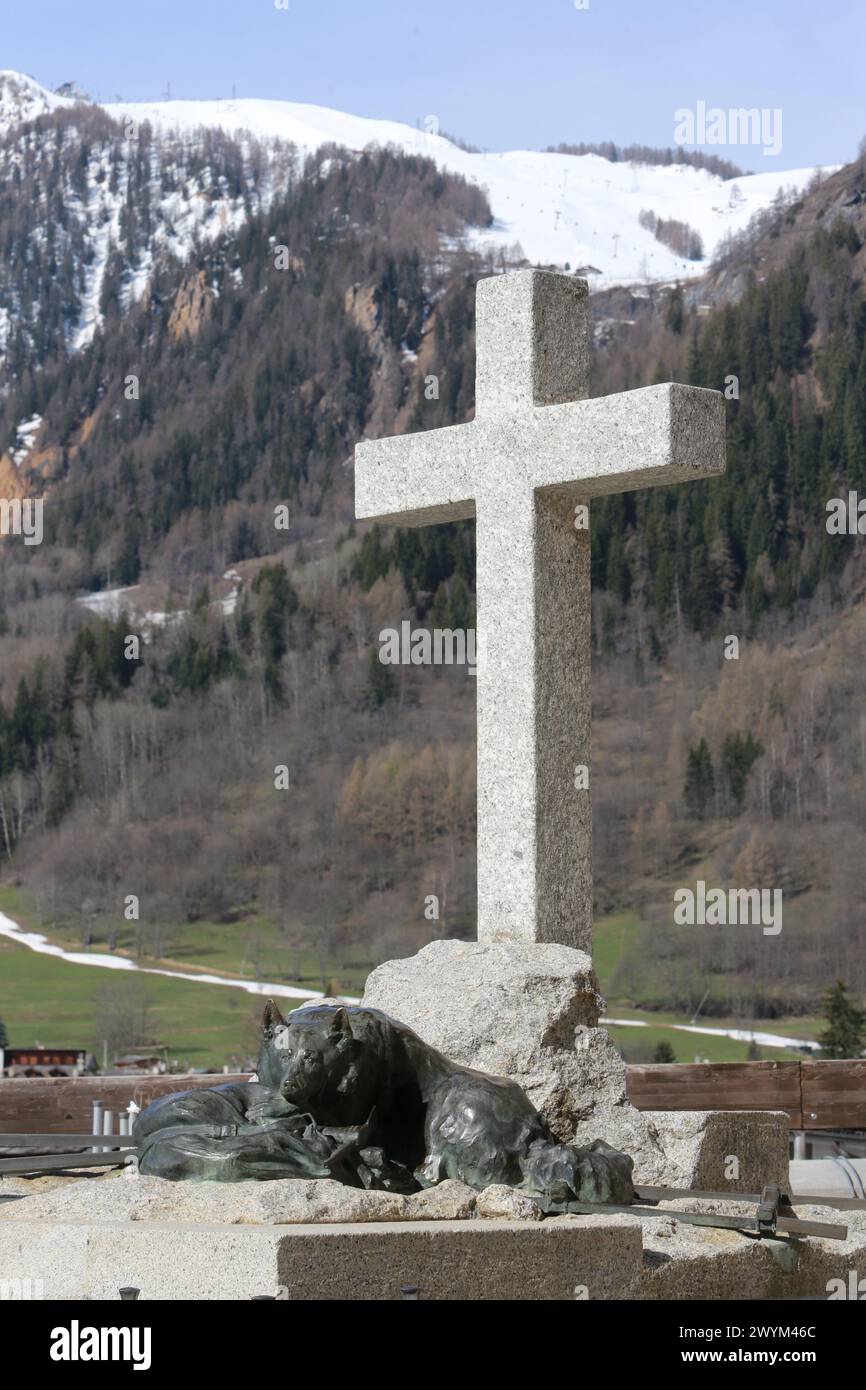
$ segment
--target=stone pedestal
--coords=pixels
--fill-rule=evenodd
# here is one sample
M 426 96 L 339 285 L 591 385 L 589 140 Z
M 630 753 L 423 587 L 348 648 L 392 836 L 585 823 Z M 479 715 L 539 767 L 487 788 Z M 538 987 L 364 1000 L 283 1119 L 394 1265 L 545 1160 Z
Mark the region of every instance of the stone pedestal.
M 424 1301 L 617 1299 L 640 1296 L 641 1234 L 639 1223 L 628 1217 L 585 1217 L 580 1223 L 483 1220 L 276 1226 L 227 1226 L 213 1223 L 99 1222 L 70 1224 L 7 1222 L 0 1224 L 0 1250 L 7 1279 L 40 1280 L 44 1299 L 114 1301 L 121 1286 L 138 1287 L 141 1300 L 247 1300 L 264 1294 L 286 1300 L 401 1300 L 403 1287 L 415 1287 Z
M 232 1183 L 176 1183 L 125 1174 L 74 1181 L 0 1205 L 0 1297 L 116 1301 L 122 1286 L 137 1286 L 142 1300 L 247 1300 L 261 1294 L 287 1300 L 401 1300 L 405 1286 L 416 1288 L 421 1301 L 718 1299 L 827 1297 L 831 1278 L 849 1283 L 852 1271 L 862 1271 L 866 1244 L 866 1214 L 798 1206 L 802 1218 L 849 1224 L 846 1241 L 758 1239 L 735 1231 L 684 1225 L 674 1215 L 642 1220 L 630 1215 L 557 1216 L 539 1220 L 536 1205 L 511 1189 L 492 1187 L 479 1194 L 454 1181 L 413 1197 L 348 1189 L 330 1181 L 292 1180 Z M 755 1208 L 734 1201 L 697 1203 L 693 1200 L 664 1204 L 740 1216 Z

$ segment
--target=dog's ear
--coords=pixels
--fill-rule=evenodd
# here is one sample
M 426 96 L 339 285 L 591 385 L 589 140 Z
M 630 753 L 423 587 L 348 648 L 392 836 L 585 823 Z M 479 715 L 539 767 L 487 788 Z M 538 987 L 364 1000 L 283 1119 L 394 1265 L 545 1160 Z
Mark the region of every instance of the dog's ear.
M 340 1039 L 346 1039 L 351 1040 L 353 1036 L 350 1019 L 347 1010 L 343 1007 L 339 1007 L 334 1013 L 331 1023 L 330 1033 L 333 1038 Z
M 273 1037 L 278 1027 L 286 1025 L 286 1021 L 279 1008 L 273 1000 L 268 1000 L 263 1014 L 262 1025 L 263 1038 L 268 1039 Z

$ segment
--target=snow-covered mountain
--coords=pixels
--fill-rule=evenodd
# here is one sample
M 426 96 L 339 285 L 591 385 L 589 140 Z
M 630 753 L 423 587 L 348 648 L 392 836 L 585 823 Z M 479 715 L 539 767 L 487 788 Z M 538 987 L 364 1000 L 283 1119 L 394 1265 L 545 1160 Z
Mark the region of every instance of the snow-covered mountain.
M 77 306 L 64 331 L 73 351 L 87 345 L 105 313 L 107 296 L 114 292 L 121 310 L 145 291 L 156 259 L 165 252 L 183 260 L 195 245 L 239 224 L 251 209 L 266 206 L 290 167 L 292 148 L 300 159 L 331 142 L 357 152 L 373 144 L 423 156 L 485 189 L 495 219 L 492 228 L 467 230 L 466 239 L 475 249 L 505 250 L 513 260 L 516 247 L 530 261 L 585 273 L 593 289 L 697 277 L 729 234 L 739 232 L 783 190 L 798 195 L 814 177 L 812 168 L 726 180 L 685 164 L 652 166 L 610 161 L 599 156 L 534 152 L 472 153 L 443 137 L 391 121 L 371 120 L 312 105 L 266 99 L 107 104 L 103 115 L 123 124 L 126 139 L 118 141 L 116 130 L 88 133 L 85 170 L 75 188 L 61 189 L 65 221 L 61 232 L 49 226 L 38 235 L 59 238 L 59 250 L 71 253 L 67 302 Z M 50 182 L 57 165 L 57 134 L 43 133 L 37 142 L 19 127 L 43 114 L 78 111 L 95 118 L 100 110 L 75 97 L 49 92 L 29 76 L 0 71 L 0 188 L 26 169 L 39 199 L 57 197 Z M 703 260 L 685 259 L 654 236 L 653 218 L 687 223 L 702 238 Z M 9 285 L 0 287 L 0 358 L 20 312 L 12 266 Z M 135 151 L 135 133 L 148 123 L 155 134 L 144 165 L 148 186 L 144 226 L 137 212 L 142 199 L 141 150 Z M 237 136 L 243 164 L 242 179 L 232 175 L 231 156 L 214 148 L 215 139 Z
M 475 240 L 509 248 L 518 242 L 530 262 L 588 269 L 592 288 L 697 276 L 726 237 L 743 229 L 754 214 L 770 205 L 781 188 L 799 194 L 816 172 L 811 168 L 779 173 L 751 174 L 730 182 L 688 165 L 650 166 L 614 163 L 595 155 L 576 156 L 523 150 L 501 153 L 471 153 L 442 137 L 395 122 L 358 117 L 318 106 L 271 100 L 228 100 L 109 105 L 105 109 L 112 116 L 150 122 L 157 127 L 190 131 L 200 127 L 217 127 L 229 133 L 248 131 L 266 141 L 278 137 L 309 153 L 330 142 L 358 151 L 369 145 L 392 145 L 408 153 L 419 154 L 485 188 L 496 222 L 491 232 L 476 233 Z M 704 263 L 683 259 L 664 247 L 638 219 L 642 211 L 687 223 L 701 235 L 705 251 Z
M 217 129 L 191 131 L 120 124 L 97 105 L 45 91 L 29 77 L 0 72 L 0 214 L 5 252 L 0 260 L 0 372 L 8 361 L 16 373 L 61 338 L 69 351 L 84 348 L 110 312 L 122 312 L 152 288 L 156 270 L 170 259 L 184 263 L 197 246 L 239 227 L 250 215 L 268 206 L 296 166 L 297 153 L 278 139 L 263 145 L 247 137 L 240 146 Z
M 0 139 L 14 126 L 60 108 L 75 105 L 74 101 L 59 96 L 45 89 L 30 76 L 10 70 L 0 70 Z

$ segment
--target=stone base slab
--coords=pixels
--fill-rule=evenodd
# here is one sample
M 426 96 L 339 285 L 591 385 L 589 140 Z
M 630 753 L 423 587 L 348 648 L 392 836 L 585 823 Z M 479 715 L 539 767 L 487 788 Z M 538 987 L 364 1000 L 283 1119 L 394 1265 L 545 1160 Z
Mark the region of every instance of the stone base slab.
M 671 1217 L 641 1221 L 632 1216 L 567 1216 L 536 1220 L 485 1219 L 309 1225 L 234 1225 L 199 1222 L 4 1219 L 0 1226 L 0 1281 L 28 1281 L 46 1299 L 118 1300 L 120 1287 L 137 1286 L 142 1300 L 246 1300 L 263 1295 L 293 1301 L 327 1300 L 354 1301 L 400 1299 L 405 1286 L 417 1288 L 420 1300 L 508 1301 L 713 1300 L 827 1298 L 834 1279 L 848 1283 L 849 1272 L 866 1275 L 866 1214 L 801 1207 L 800 1217 L 849 1223 L 847 1241 L 758 1239 L 732 1231 L 688 1226 Z M 727 1202 L 716 1209 L 732 1211 Z
M 641 1269 L 641 1236 L 638 1224 L 631 1217 L 587 1217 L 580 1220 L 534 1222 L 498 1220 L 375 1223 L 304 1226 L 232 1226 L 197 1223 L 4 1221 L 0 1227 L 0 1268 L 3 1280 L 41 1281 L 44 1299 L 117 1300 L 120 1286 L 137 1286 L 142 1300 L 246 1300 L 262 1294 L 290 1300 L 400 1300 L 403 1286 L 418 1287 L 421 1300 L 572 1300 L 577 1296 L 604 1300 L 637 1296 Z
M 757 1238 L 734 1231 L 692 1226 L 669 1218 L 643 1222 L 643 1266 L 639 1298 L 643 1300 L 719 1300 L 723 1301 L 816 1298 L 829 1298 L 833 1279 L 847 1282 L 850 1270 L 866 1273 L 866 1212 L 838 1211 L 831 1208 L 795 1204 L 798 1218 L 848 1226 L 848 1238 L 844 1241 L 815 1238 Z M 666 1202 L 665 1207 L 737 1214 L 755 1210 L 745 1204 L 681 1201 Z

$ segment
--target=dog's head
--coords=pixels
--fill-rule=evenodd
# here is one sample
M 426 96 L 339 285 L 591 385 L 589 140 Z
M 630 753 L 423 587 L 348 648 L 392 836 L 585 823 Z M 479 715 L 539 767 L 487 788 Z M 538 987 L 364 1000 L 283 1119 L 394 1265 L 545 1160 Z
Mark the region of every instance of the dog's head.
M 258 1074 L 261 1082 L 279 1091 L 286 1100 L 302 1109 L 313 1108 L 316 1102 L 327 1102 L 329 1096 L 344 1092 L 361 1047 L 353 1035 L 349 1013 L 345 1007 L 323 1006 L 297 1010 L 287 1020 L 273 1001 L 269 1001 L 264 1012 Z

